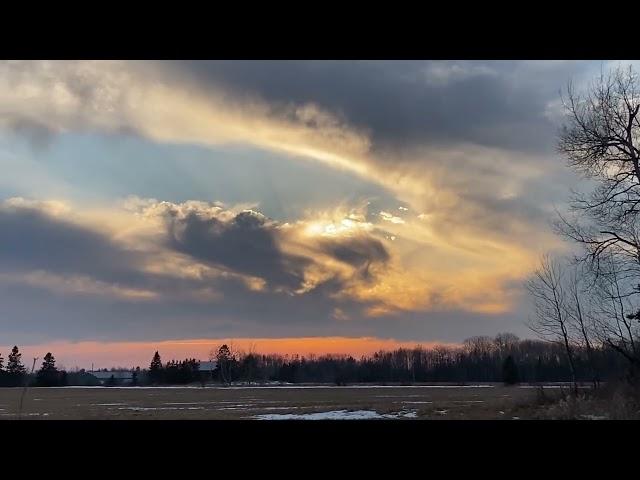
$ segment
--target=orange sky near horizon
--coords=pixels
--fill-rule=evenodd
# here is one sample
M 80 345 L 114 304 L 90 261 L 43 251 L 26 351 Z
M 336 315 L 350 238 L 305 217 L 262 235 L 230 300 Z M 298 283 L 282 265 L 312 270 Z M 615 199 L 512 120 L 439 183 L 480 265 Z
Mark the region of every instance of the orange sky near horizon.
M 393 339 L 383 339 L 371 337 L 304 337 L 300 338 L 264 338 L 167 340 L 154 342 L 109 342 L 87 341 L 73 342 L 63 341 L 19 346 L 23 362 L 30 370 L 34 357 L 38 357 L 36 364 L 37 370 L 45 353 L 50 352 L 54 355 L 58 367 L 71 370 L 76 367 L 90 369 L 93 363 L 93 368 L 130 367 L 139 366 L 146 369 L 154 353 L 158 349 L 163 362 L 174 359 L 195 358 L 203 361 L 208 360 L 210 351 L 224 343 L 232 344 L 236 350 L 247 352 L 251 350 L 263 354 L 301 355 L 350 354 L 356 358 L 382 350 L 392 350 L 398 348 L 412 348 L 418 345 L 427 348 L 439 345 L 454 345 L 441 342 L 400 341 Z M 4 346 L 0 351 L 5 361 L 12 346 Z

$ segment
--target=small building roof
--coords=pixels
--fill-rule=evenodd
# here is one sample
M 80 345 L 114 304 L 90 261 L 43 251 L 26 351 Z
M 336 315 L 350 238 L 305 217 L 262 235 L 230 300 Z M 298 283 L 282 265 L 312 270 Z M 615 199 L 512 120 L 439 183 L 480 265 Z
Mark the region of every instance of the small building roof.
M 133 372 L 126 370 L 120 370 L 118 371 L 94 371 L 86 372 L 101 380 L 109 380 L 112 376 L 117 380 L 127 380 L 133 378 Z
M 204 362 L 200 362 L 199 365 L 199 371 L 205 371 L 207 372 L 215 370 L 217 363 L 216 361 L 206 361 Z

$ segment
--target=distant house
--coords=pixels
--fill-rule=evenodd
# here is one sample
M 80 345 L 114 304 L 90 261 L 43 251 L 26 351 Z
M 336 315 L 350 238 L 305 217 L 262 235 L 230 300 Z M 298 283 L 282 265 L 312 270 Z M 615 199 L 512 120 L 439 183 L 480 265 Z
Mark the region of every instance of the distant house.
M 213 373 L 217 366 L 217 361 L 208 361 L 204 362 L 200 362 L 198 370 L 202 376 L 203 380 L 208 380 L 213 378 Z
M 127 370 L 116 370 L 114 371 L 95 371 L 85 372 L 96 378 L 103 385 L 107 384 L 113 377 L 114 384 L 121 385 L 125 385 L 133 383 L 133 371 Z

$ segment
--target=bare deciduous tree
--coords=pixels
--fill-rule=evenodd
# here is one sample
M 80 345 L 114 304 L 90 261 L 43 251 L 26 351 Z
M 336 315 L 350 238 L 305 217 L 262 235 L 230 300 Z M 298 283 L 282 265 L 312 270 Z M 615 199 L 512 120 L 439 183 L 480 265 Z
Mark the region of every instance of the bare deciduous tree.
M 569 326 L 575 330 L 575 340 L 578 346 L 586 352 L 590 371 L 594 388 L 597 388 L 599 381 L 594 348 L 594 317 L 589 300 L 589 286 L 585 281 L 585 275 L 581 264 L 574 263 L 568 267 L 566 292 L 568 297 L 566 304 L 566 312 L 569 322 Z
M 636 299 L 640 292 L 640 178 L 640 78 L 632 67 L 619 67 L 599 76 L 583 93 L 578 93 L 570 82 L 564 104 L 568 118 L 560 134 L 558 149 L 568 160 L 569 166 L 592 181 L 595 186 L 589 194 L 573 192 L 569 214 L 561 215 L 556 223 L 557 232 L 581 246 L 583 252 L 575 257 L 585 268 L 581 277 L 574 277 L 569 293 L 574 307 L 566 310 L 589 354 L 593 354 L 592 341 L 596 340 L 618 351 L 634 366 L 640 365 L 636 348 L 640 323 L 640 305 Z M 580 299 L 586 291 L 590 299 L 587 303 Z M 589 285 L 582 281 L 588 277 Z
M 571 377 L 574 391 L 577 391 L 576 376 L 573 344 L 571 336 L 570 317 L 568 310 L 569 299 L 567 294 L 565 272 L 560 262 L 546 255 L 541 260 L 539 266 L 527 282 L 526 286 L 534 301 L 534 319 L 529 320 L 528 327 L 541 337 L 548 340 L 561 343 L 564 348 L 570 368 Z
M 238 353 L 234 348 L 233 341 L 228 344 L 224 344 L 218 348 L 210 351 L 210 360 L 214 360 L 217 362 L 217 366 L 221 381 L 227 385 L 231 384 L 233 369 L 238 357 Z
M 627 285 L 634 280 L 621 273 L 620 266 L 616 264 L 615 257 L 607 256 L 601 263 L 604 274 L 598 275 L 591 292 L 594 315 L 594 333 L 599 340 L 622 355 L 636 368 L 640 366 L 640 360 L 637 343 L 640 335 L 640 326 L 637 321 L 637 315 L 633 312 L 637 312 L 637 305 L 633 300 L 633 294 L 629 292 L 635 288 Z
M 640 117 L 640 88 L 638 76 L 630 66 L 628 69 L 618 68 L 608 73 L 603 73 L 582 95 L 576 91 L 571 83 L 567 90 L 567 99 L 563 101 L 567 114 L 567 120 L 560 133 L 558 149 L 567 159 L 570 167 L 595 182 L 596 186 L 589 194 L 573 193 L 571 210 L 581 218 L 566 218 L 561 215 L 557 227 L 559 232 L 584 246 L 590 260 L 598 267 L 598 261 L 603 253 L 611 253 L 631 259 L 636 266 L 635 273 L 639 273 L 638 265 L 640 242 L 635 217 L 640 210 Z

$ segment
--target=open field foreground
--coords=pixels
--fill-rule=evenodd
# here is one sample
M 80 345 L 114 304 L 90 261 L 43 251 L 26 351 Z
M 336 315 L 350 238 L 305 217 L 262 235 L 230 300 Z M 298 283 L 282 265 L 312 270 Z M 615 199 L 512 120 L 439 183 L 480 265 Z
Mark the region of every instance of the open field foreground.
M 511 420 L 535 418 L 533 405 L 540 394 L 536 388 L 526 386 L 510 387 L 483 384 L 463 386 L 362 386 L 340 387 L 318 386 L 236 387 L 97 387 L 31 388 L 25 394 L 21 416 L 18 412 L 20 400 L 23 390 L 19 388 L 0 388 L 0 419 L 83 419 L 98 420 L 161 419 L 165 420 L 182 419 L 204 420 L 227 419 L 231 420 L 330 419 L 504 419 Z M 557 396 L 560 390 L 558 386 L 547 386 L 544 390 L 546 395 Z

